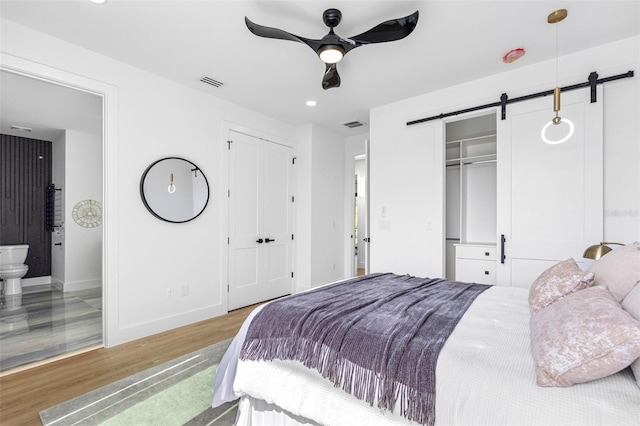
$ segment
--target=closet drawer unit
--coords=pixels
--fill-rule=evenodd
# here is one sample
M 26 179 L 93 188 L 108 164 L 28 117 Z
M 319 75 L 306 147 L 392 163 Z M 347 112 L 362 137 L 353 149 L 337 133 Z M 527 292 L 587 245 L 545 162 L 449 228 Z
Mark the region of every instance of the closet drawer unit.
M 496 260 L 496 246 L 488 245 L 478 245 L 460 244 L 456 244 L 456 258 L 459 259 L 463 258 L 464 259 L 491 260 Z
M 472 259 L 456 258 L 455 273 L 455 281 L 496 285 L 496 264 L 495 260 L 482 260 Z

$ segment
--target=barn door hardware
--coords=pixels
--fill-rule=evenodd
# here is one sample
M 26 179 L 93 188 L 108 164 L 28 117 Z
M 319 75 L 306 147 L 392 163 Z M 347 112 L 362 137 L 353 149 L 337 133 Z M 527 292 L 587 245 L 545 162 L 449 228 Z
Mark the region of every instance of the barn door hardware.
M 406 122 L 406 126 L 410 126 L 426 122 L 458 115 L 494 107 L 501 107 L 501 120 L 506 120 L 506 108 L 507 104 L 523 101 L 546 96 L 553 95 L 554 89 L 544 91 L 519 97 L 509 99 L 507 94 L 503 93 L 500 98 L 500 101 L 447 113 L 443 113 L 433 116 Z M 621 79 L 634 77 L 634 71 L 631 70 L 625 73 L 599 79 L 597 72 L 591 72 L 586 82 L 567 86 L 561 88 L 562 92 L 574 90 L 587 87 L 590 87 L 590 99 L 591 103 L 597 102 L 596 89 L 597 85 Z

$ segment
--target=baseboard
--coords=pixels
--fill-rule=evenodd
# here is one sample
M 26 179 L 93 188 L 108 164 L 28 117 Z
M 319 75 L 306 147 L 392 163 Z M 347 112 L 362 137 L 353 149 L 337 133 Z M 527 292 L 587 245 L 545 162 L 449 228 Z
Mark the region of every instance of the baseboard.
M 64 292 L 67 292 L 83 290 L 95 288 L 99 288 L 103 285 L 101 279 L 93 279 L 95 280 L 78 281 L 74 282 L 54 283 L 54 286 L 58 289 Z
M 117 327 L 116 336 L 108 340 L 108 345 L 105 347 L 111 347 L 180 327 L 211 319 L 215 317 L 227 314 L 227 312 L 222 304 L 217 304 L 200 308 L 187 312 L 155 319 L 156 320 L 146 322 Z
M 52 278 L 51 276 L 39 276 L 41 277 L 23 278 L 21 280 L 21 285 L 24 289 L 24 287 L 28 287 L 42 285 L 50 285 L 53 283 Z

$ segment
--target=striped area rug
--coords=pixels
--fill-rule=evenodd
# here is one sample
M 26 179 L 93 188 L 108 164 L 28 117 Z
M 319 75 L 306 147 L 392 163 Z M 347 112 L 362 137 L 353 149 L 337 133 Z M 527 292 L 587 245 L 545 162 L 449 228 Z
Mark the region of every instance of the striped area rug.
M 133 375 L 40 412 L 40 417 L 44 426 L 93 425 L 154 425 L 162 426 L 185 425 L 208 425 L 223 426 L 234 425 L 237 409 L 237 402 L 229 403 L 215 409 L 211 408 L 211 403 L 215 374 L 218 364 L 231 340 L 227 340 Z

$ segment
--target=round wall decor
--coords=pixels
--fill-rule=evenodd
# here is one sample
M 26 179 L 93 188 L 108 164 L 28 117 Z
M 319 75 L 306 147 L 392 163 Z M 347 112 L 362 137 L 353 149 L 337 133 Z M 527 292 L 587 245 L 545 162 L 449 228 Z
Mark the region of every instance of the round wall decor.
M 95 200 L 88 199 L 80 201 L 73 207 L 72 214 L 73 219 L 78 225 L 89 228 L 98 227 L 102 221 L 102 204 Z

